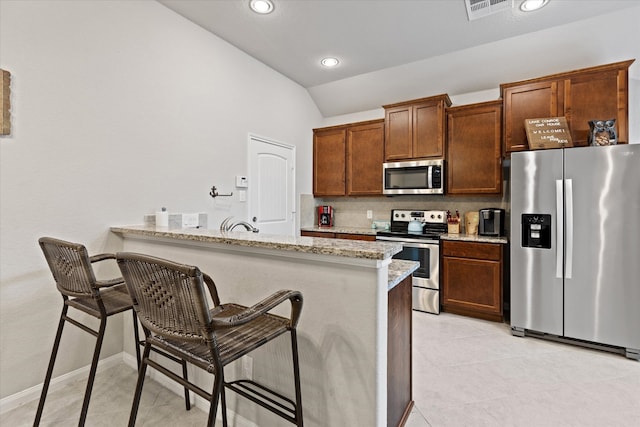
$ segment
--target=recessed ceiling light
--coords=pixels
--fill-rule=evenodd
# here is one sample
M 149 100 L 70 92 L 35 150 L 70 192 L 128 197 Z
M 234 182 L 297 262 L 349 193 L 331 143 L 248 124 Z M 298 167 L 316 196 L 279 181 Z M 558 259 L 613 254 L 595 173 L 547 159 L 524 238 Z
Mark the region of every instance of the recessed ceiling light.
M 547 4 L 549 0 L 525 0 L 521 3 L 520 8 L 520 10 L 525 12 L 529 12 L 537 10 L 541 8 Z
M 339 60 L 336 58 L 332 57 L 328 57 L 321 60 L 321 64 L 326 67 L 334 67 L 338 65 L 339 64 Z
M 260 14 L 267 14 L 273 11 L 274 7 L 273 3 L 269 0 L 251 0 L 250 2 L 250 6 L 253 11 Z

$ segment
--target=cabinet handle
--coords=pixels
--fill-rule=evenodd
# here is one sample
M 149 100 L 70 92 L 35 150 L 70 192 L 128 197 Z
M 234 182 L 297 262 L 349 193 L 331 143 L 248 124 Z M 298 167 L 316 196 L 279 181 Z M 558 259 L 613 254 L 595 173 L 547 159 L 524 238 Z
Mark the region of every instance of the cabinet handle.
M 563 224 L 564 220 L 563 215 L 563 180 L 556 180 L 556 278 L 563 278 L 563 268 L 564 236 Z

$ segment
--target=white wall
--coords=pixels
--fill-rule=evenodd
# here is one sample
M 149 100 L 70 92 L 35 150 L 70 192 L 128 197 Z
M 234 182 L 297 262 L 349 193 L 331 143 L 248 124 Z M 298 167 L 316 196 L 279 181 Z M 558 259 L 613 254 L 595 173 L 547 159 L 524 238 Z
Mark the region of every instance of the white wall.
M 107 231 L 110 225 L 140 223 L 143 215 L 166 205 L 173 212 L 208 211 L 210 224 L 214 226 L 227 216 L 245 217 L 246 205 L 234 198 L 212 200 L 207 193 L 213 184 L 222 192 L 234 191 L 234 175 L 247 174 L 247 136 L 250 132 L 297 146 L 297 192 L 311 193 L 311 128 L 384 117 L 384 110 L 378 109 L 323 119 L 303 88 L 153 1 L 4 1 L 0 2 L 0 67 L 12 73 L 12 135 L 0 138 L 0 398 L 42 382 L 61 302 L 37 245 L 37 238 L 46 234 L 86 243 L 91 253 L 117 249 L 120 242 Z M 58 361 L 60 374 L 89 363 L 93 339 L 69 327 L 62 344 L 72 348 Z M 589 49 L 588 66 L 632 58 L 638 41 L 629 38 L 616 41 L 614 58 L 604 49 Z M 630 140 L 640 143 L 640 79 L 630 81 Z M 122 348 L 121 319 L 114 320 L 103 355 L 115 354 Z M 497 98 L 496 88 L 482 92 L 450 96 L 455 105 Z M 488 47 L 471 49 L 465 57 L 480 63 L 487 60 L 480 54 Z M 574 31 L 593 37 L 592 29 L 585 23 L 559 31 Z M 614 31 L 611 26 L 599 33 L 605 41 Z M 540 65 L 539 58 L 531 58 L 531 65 Z M 417 92 L 408 99 L 429 95 Z M 631 71 L 640 69 L 639 57 Z
M 12 73 L 12 136 L 0 137 L 0 241 L 0 398 L 42 383 L 62 302 L 36 242 L 39 236 L 48 235 L 85 243 L 91 253 L 116 250 L 121 242 L 108 231 L 110 225 L 142 223 L 143 215 L 166 205 L 173 212 L 209 212 L 209 225 L 218 224 L 226 216 L 246 217 L 246 205 L 235 198 L 214 201 L 207 193 L 214 183 L 221 192 L 234 191 L 234 176 L 247 173 L 247 139 L 250 132 L 297 146 L 297 190 L 302 193 L 311 193 L 311 129 L 320 125 L 321 115 L 303 88 L 154 1 L 0 1 L 0 67 Z M 58 374 L 89 364 L 94 338 L 69 325 L 64 333 Z M 122 351 L 122 319 L 114 319 L 102 356 Z

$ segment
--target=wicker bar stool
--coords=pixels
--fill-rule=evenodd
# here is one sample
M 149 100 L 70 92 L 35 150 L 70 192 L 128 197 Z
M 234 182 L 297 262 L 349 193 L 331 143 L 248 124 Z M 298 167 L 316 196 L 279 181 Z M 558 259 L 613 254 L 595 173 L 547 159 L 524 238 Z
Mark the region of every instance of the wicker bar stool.
M 115 260 L 115 254 L 101 254 L 90 257 L 86 249 L 83 245 L 48 237 L 41 237 L 39 243 L 52 273 L 57 287 L 63 298 L 63 306 L 36 414 L 34 426 L 39 426 L 65 323 L 68 322 L 91 334 L 97 338 L 80 416 L 79 426 L 83 426 L 85 422 L 107 321 L 109 316 L 132 309 L 131 298 L 125 286 L 122 278 L 107 280 L 97 280 L 92 267 L 93 263 L 110 259 Z M 101 320 L 97 331 L 67 315 L 69 306 Z M 136 312 L 132 310 L 138 367 L 140 367 L 140 346 L 145 342 L 139 338 Z M 187 389 L 185 389 L 185 398 L 187 409 L 191 408 Z M 173 359 L 182 364 L 184 376 L 186 379 L 186 361 Z
M 116 257 L 127 287 L 133 299 L 133 305 L 145 332 L 145 346 L 129 423 L 130 427 L 134 427 L 147 366 L 151 366 L 210 402 L 208 426 L 214 426 L 219 399 L 221 401 L 223 426 L 227 427 L 225 388 L 234 391 L 298 426 L 303 427 L 296 327 L 302 307 L 302 295 L 299 291 L 284 290 L 278 291 L 249 308 L 235 304 L 220 304 L 216 287 L 212 279 L 195 267 L 140 254 L 128 253 L 117 253 Z M 251 380 L 225 382 L 224 373 L 225 366 L 281 335 L 290 331 L 294 377 L 295 401 Z M 161 366 L 149 358 L 151 348 L 159 348 L 189 362 L 214 375 L 213 391 L 210 393 Z M 289 318 L 268 314 L 270 310 L 288 300 L 291 304 L 291 313 Z M 205 290 L 205 284 L 213 304 L 211 309 Z

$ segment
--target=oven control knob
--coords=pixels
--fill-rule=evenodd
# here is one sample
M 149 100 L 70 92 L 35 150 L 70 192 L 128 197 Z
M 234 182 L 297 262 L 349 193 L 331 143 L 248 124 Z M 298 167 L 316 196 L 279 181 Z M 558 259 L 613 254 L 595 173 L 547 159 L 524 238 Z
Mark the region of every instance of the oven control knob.
M 405 214 L 403 212 L 401 215 L 402 218 L 405 218 Z
M 433 214 L 431 214 L 431 218 L 434 219 L 435 219 L 435 215 Z

